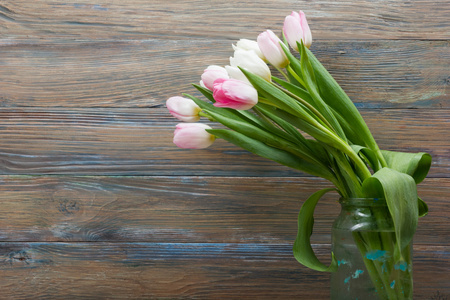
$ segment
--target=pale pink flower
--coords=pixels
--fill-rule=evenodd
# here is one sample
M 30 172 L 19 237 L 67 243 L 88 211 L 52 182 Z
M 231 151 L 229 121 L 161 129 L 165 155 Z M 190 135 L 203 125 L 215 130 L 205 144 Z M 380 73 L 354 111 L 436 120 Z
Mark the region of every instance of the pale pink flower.
M 233 79 L 219 79 L 214 82 L 214 87 L 213 96 L 216 101 L 213 106 L 220 107 L 224 107 L 236 109 L 241 110 L 246 110 L 250 109 L 257 104 L 258 100 L 258 93 L 254 87 L 246 83 L 239 80 Z
M 283 29 L 283 31 L 290 46 L 297 51 L 299 51 L 297 44 L 302 40 L 306 47 L 309 48 L 312 42 L 312 37 L 310 29 L 306 19 L 306 17 L 303 11 L 299 11 L 299 13 L 293 12 L 285 18 Z
M 252 50 L 246 50 L 238 49 L 234 52 L 234 56 L 230 58 L 230 65 L 233 67 L 240 67 L 245 69 L 254 74 L 259 76 L 268 81 L 271 81 L 271 73 L 269 68 L 265 62 Z
M 221 78 L 227 79 L 230 77 L 225 69 L 225 68 L 218 66 L 214 65 L 210 65 L 204 71 L 201 77 L 200 85 L 212 91 L 213 89 L 213 85 L 215 80 Z
M 266 59 L 264 55 L 261 51 L 259 47 L 257 42 L 252 40 L 246 39 L 241 39 L 235 44 L 237 45 L 232 45 L 232 46 L 235 51 L 239 49 L 244 50 L 251 50 L 255 52 L 262 60 L 266 61 Z
M 257 43 L 261 51 L 269 62 L 274 66 L 278 68 L 283 68 L 287 66 L 289 62 L 283 50 L 280 45 L 281 41 L 271 30 L 266 30 L 268 31 L 263 32 L 259 35 L 257 39 Z
M 176 96 L 169 98 L 166 102 L 166 106 L 171 114 L 176 118 L 181 121 L 188 122 L 197 122 L 200 118 L 199 113 L 201 110 L 201 108 L 195 104 L 194 100 L 182 97 Z
M 178 147 L 188 149 L 201 149 L 209 147 L 215 140 L 215 136 L 207 132 L 205 129 L 212 129 L 211 127 L 205 124 L 199 123 L 180 123 L 176 125 L 176 129 L 174 132 L 174 136 L 173 141 Z

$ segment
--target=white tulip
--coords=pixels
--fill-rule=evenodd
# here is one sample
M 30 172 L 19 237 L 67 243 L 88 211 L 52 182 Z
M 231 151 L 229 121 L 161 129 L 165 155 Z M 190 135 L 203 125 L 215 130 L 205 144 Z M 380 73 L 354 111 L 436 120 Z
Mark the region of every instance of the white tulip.
M 244 74 L 239 68 L 230 66 L 225 66 L 225 68 L 231 78 L 235 79 L 240 80 L 249 84 L 251 84 L 250 83 L 247 78 Z
M 230 65 L 233 67 L 239 67 L 243 68 L 252 73 L 259 76 L 268 81 L 271 81 L 271 74 L 270 70 L 268 66 L 254 51 L 244 50 L 239 49 L 234 52 L 234 57 L 230 57 Z
M 239 49 L 244 50 L 251 50 L 255 52 L 262 60 L 266 61 L 266 59 L 264 55 L 261 51 L 259 47 L 257 42 L 247 39 L 241 39 L 235 44 L 237 45 L 232 45 L 234 50 L 235 51 Z

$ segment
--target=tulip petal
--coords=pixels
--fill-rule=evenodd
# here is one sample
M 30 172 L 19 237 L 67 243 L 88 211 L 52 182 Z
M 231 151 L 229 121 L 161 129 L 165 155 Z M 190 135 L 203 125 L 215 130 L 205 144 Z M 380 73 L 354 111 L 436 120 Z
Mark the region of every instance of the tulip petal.
M 258 94 L 256 90 L 250 85 L 244 82 L 234 79 L 229 79 L 225 80 L 221 79 L 215 80 L 214 87 L 213 96 L 215 100 L 214 106 L 219 107 L 226 107 L 241 110 L 247 110 L 251 108 L 258 103 Z
M 169 98 L 166 102 L 166 106 L 171 114 L 173 116 L 181 121 L 188 122 L 197 122 L 200 118 L 199 113 L 201 110 L 199 106 L 195 104 L 195 102 L 190 99 L 182 97 L 177 96 Z
M 301 43 L 301 39 L 307 48 L 309 48 L 312 42 L 312 35 L 304 13 L 303 11 L 299 11 L 299 13 L 293 12 L 285 18 L 283 29 L 283 31 L 290 46 L 297 51 L 299 50 L 297 43 Z
M 212 129 L 211 127 L 205 124 L 199 123 L 179 123 L 176 127 L 174 134 L 173 142 L 180 148 L 191 149 L 201 149 L 209 147 L 215 140 L 215 136 L 209 133 L 204 129 Z
M 278 68 L 284 68 L 288 63 L 287 58 L 282 49 L 280 45 L 281 41 L 271 30 L 267 30 L 258 36 L 257 41 L 259 47 L 269 62 L 273 65 Z

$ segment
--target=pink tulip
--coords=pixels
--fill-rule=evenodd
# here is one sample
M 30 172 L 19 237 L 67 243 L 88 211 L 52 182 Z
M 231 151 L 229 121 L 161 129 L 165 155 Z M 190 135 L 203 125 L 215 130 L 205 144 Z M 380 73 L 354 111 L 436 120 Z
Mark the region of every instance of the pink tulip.
M 210 65 L 204 71 L 201 77 L 200 85 L 205 87 L 212 91 L 213 89 L 213 85 L 215 80 L 221 78 L 227 79 L 230 77 L 225 69 L 225 68 L 218 66 L 214 65 Z
M 299 13 L 293 12 L 288 16 L 286 17 L 284 22 L 283 31 L 290 46 L 297 51 L 299 51 L 297 44 L 298 41 L 300 43 L 301 39 L 308 49 L 312 42 L 312 37 L 311 32 L 304 13 L 300 10 Z
M 174 132 L 174 136 L 173 141 L 178 147 L 188 149 L 201 149 L 209 147 L 215 140 L 215 136 L 207 132 L 205 129 L 211 129 L 211 127 L 205 124 L 199 123 L 180 123 L 176 125 L 176 129 Z
M 283 50 L 280 45 L 281 41 L 271 30 L 267 30 L 259 35 L 257 39 L 258 46 L 265 57 L 272 65 L 278 68 L 283 68 L 287 66 L 289 62 Z
M 236 109 L 241 110 L 246 110 L 250 109 L 257 104 L 258 100 L 258 93 L 254 87 L 246 83 L 239 80 L 233 79 L 217 79 L 214 83 L 213 96 L 216 101 L 213 106 L 220 107 L 224 107 Z
M 188 122 L 197 122 L 200 118 L 199 113 L 201 110 L 201 108 L 195 104 L 193 100 L 186 98 L 177 96 L 169 98 L 166 102 L 166 106 L 171 114 L 176 118 L 181 121 Z

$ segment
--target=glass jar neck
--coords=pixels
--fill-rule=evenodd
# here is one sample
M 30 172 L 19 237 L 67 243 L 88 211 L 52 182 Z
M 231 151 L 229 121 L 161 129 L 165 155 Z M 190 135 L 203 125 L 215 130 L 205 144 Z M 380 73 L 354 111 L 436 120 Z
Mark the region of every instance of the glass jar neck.
M 342 207 L 385 207 L 387 206 L 386 202 L 384 198 L 340 198 L 339 201 Z

